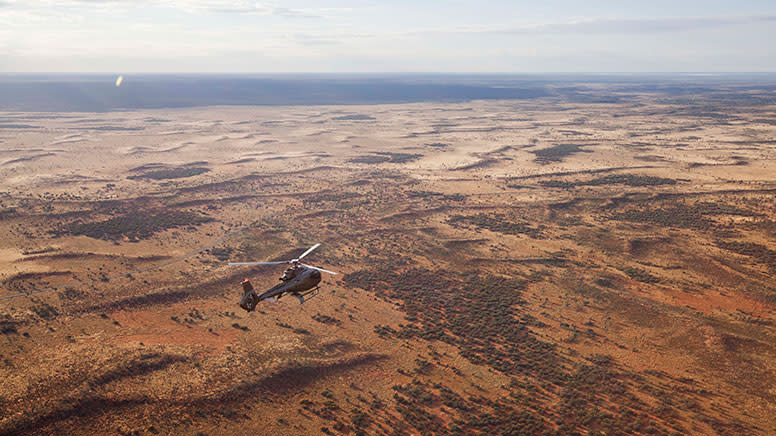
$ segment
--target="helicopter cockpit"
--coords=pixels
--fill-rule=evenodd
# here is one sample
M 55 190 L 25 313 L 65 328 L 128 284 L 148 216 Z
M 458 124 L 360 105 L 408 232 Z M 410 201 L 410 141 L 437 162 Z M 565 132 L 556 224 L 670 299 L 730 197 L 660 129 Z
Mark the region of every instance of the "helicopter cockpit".
M 282 281 L 288 281 L 294 278 L 298 274 L 299 270 L 298 266 L 293 266 L 288 268 L 280 279 Z

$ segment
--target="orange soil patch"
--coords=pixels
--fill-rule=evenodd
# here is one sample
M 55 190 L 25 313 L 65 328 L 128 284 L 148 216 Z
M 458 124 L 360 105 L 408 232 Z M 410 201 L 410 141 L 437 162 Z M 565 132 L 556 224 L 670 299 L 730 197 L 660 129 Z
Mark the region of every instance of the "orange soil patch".
M 111 343 L 141 343 L 145 344 L 201 346 L 207 350 L 204 354 L 218 354 L 224 351 L 228 345 L 236 342 L 238 331 L 232 328 L 209 330 L 202 326 L 176 322 L 163 314 L 167 312 L 134 312 L 120 311 L 113 314 L 112 318 L 122 326 L 123 330 L 131 333 L 117 335 L 111 339 Z

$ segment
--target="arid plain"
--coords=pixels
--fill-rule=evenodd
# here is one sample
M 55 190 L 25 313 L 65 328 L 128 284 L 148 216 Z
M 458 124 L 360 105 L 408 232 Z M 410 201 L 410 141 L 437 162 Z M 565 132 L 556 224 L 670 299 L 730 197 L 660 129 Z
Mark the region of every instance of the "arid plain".
M 650 92 L 609 103 L 569 102 L 553 98 L 357 106 L 216 107 L 96 113 L 0 113 L 0 297 L 83 280 L 83 285 L 0 300 L 0 433 L 5 434 L 476 434 L 774 434 L 776 428 L 776 106 L 754 103 L 758 91 L 750 91 L 751 102 L 702 95 L 687 102 Z M 319 296 L 302 305 L 292 297 L 260 305 L 258 312 L 247 314 L 238 307 L 241 279 L 249 277 L 260 290 L 276 283 L 282 267 L 227 267 L 226 262 L 291 258 L 316 242 L 324 244 L 308 258 L 309 263 L 342 273 L 325 277 Z

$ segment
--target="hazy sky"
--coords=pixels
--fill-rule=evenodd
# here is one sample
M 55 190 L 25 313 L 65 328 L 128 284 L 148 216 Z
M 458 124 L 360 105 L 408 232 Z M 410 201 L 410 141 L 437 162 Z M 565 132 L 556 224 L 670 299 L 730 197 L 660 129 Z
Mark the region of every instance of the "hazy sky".
M 575 72 L 776 71 L 776 0 L 564 0 L 524 1 L 345 0 L 323 1 L 131 0 L 0 0 L 0 72 L 397 72 Z

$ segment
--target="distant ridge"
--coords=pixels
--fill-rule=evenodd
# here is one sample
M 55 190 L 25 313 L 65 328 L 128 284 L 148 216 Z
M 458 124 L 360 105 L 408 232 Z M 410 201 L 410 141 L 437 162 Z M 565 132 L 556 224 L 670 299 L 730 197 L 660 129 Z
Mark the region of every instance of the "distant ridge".
M 49 111 L 101 112 L 122 109 L 145 109 L 224 105 L 321 105 L 403 103 L 425 101 L 463 101 L 481 99 L 531 99 L 550 95 L 544 86 L 531 85 L 503 87 L 476 83 L 453 83 L 448 81 L 430 80 L 418 83 L 396 78 L 323 78 L 316 76 L 287 78 L 210 75 L 154 75 L 126 76 L 121 87 L 115 87 L 115 76 L 101 75 L 0 75 L 0 110 L 15 111 Z
M 345 105 L 426 102 L 457 102 L 500 99 L 514 100 L 556 97 L 566 102 L 611 104 L 629 100 L 639 93 L 659 94 L 676 98 L 724 92 L 724 100 L 747 104 L 776 104 L 774 97 L 751 96 L 747 90 L 776 90 L 776 73 L 748 73 L 701 75 L 687 74 L 567 74 L 563 73 L 531 74 L 220 74 L 126 74 L 120 87 L 115 86 L 117 75 L 99 74 L 0 74 L 0 111 L 65 112 L 102 112 L 125 109 L 149 109 L 225 105 Z

